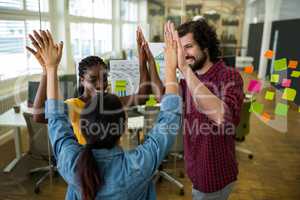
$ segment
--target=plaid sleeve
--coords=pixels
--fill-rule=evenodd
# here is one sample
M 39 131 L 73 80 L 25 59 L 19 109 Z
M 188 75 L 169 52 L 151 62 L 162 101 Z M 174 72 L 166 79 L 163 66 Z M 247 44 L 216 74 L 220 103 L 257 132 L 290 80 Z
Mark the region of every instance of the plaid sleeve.
M 237 126 L 240 120 L 240 116 L 241 108 L 243 101 L 244 97 L 243 86 L 243 80 L 241 76 L 237 71 L 231 69 L 225 71 L 221 78 L 222 85 L 220 98 L 225 104 L 224 122 L 230 122 Z

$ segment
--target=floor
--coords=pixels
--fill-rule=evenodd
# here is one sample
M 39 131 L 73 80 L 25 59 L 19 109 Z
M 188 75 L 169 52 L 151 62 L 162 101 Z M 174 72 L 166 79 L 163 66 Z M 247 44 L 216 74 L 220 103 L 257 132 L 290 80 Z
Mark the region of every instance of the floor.
M 237 157 L 239 164 L 239 174 L 238 179 L 229 200 L 300 200 L 300 136 L 299 132 L 300 126 L 300 114 L 297 107 L 291 104 L 287 119 L 284 117 L 275 119 L 273 113 L 275 103 L 264 100 L 264 92 L 262 92 L 255 97 L 259 102 L 263 102 L 267 112 L 271 114 L 272 120 L 267 123 L 254 114 L 251 115 L 251 130 L 245 141 L 246 142 L 236 144 L 242 147 L 247 148 L 253 152 L 254 157 L 251 161 L 244 153 L 237 153 Z M 48 164 L 43 161 L 31 159 L 23 159 L 11 173 L 7 174 L 0 173 L 0 200 L 9 200 L 22 199 L 31 200 L 64 199 L 66 189 L 66 185 L 60 177 L 54 177 L 51 185 L 48 179 L 42 186 L 40 194 L 37 195 L 33 193 L 33 183 L 36 176 L 32 177 L 27 174 L 28 170 L 34 166 Z M 157 184 L 157 192 L 158 200 L 184 200 L 191 199 L 191 183 L 186 176 L 183 178 L 178 178 L 185 186 L 185 195 L 180 197 L 178 188 L 164 180 Z M 0 170 L 13 158 L 14 153 L 13 146 L 13 142 L 10 142 L 0 147 Z M 183 161 L 178 161 L 177 164 L 175 174 L 179 175 L 179 171 L 183 171 Z M 246 83 L 254 76 L 243 74 L 243 77 Z M 174 169 L 173 161 L 166 168 Z M 264 91 L 272 88 L 265 86 Z M 287 132 L 280 132 L 286 128 Z

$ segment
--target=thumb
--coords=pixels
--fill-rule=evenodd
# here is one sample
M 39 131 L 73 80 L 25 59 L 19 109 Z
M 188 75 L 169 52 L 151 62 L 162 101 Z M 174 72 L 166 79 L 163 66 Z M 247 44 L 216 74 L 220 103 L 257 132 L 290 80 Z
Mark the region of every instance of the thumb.
M 62 57 L 63 43 L 62 41 L 61 41 L 58 46 L 58 53 L 60 59 Z

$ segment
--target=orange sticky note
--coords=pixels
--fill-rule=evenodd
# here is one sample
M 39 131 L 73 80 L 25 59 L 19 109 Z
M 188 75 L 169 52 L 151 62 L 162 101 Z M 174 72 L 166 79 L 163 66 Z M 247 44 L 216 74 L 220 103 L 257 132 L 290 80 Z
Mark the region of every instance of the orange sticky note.
M 263 120 L 267 122 L 270 121 L 271 117 L 270 114 L 269 114 L 265 112 L 262 114 L 262 116 Z
M 273 51 L 269 50 L 265 52 L 264 56 L 269 59 L 271 59 L 273 56 Z
M 288 66 L 288 67 L 293 69 L 297 68 L 298 62 L 297 60 L 290 60 Z
M 244 69 L 245 74 L 246 73 L 250 73 L 249 74 L 253 73 L 254 68 L 252 67 L 254 66 L 246 66 Z

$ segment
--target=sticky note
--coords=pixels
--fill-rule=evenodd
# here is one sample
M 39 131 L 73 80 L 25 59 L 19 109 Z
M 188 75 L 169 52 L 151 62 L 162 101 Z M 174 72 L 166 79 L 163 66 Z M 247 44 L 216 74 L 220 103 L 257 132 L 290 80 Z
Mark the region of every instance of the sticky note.
M 282 100 L 283 99 L 291 101 L 295 101 L 294 100 L 296 96 L 296 92 L 297 93 L 295 89 L 290 88 L 286 88 L 285 87 L 284 92 L 282 96 Z
M 291 79 L 283 79 L 282 82 L 281 86 L 284 87 L 290 87 L 291 83 Z
M 156 69 L 159 76 L 160 74 L 160 66 L 159 62 L 156 62 Z
M 272 73 L 270 82 L 277 83 L 279 82 L 279 74 L 273 74 Z
M 261 114 L 263 110 L 264 106 L 264 105 L 257 102 L 252 102 L 250 107 L 249 112 L 255 112 L 253 113 Z
M 270 121 L 271 117 L 268 113 L 264 112 L 262 115 L 263 120 L 267 122 Z
M 299 78 L 300 76 L 300 71 L 292 71 L 291 76 L 292 77 Z
M 298 111 L 300 114 L 300 108 L 299 106 Z
M 279 103 L 276 105 L 275 112 L 275 114 L 283 116 L 286 116 L 287 115 L 289 106 L 285 104 Z
M 288 67 L 293 69 L 297 68 L 298 62 L 297 60 L 290 60 L 288 66 Z
M 116 80 L 115 83 L 115 92 L 116 92 L 118 96 L 124 96 L 128 95 L 126 93 L 126 89 L 127 81 L 125 80 Z
M 275 93 L 273 92 L 267 91 L 265 95 L 265 99 L 268 100 L 273 100 L 275 95 Z
M 274 69 L 275 71 L 279 71 L 286 70 L 287 68 L 287 59 L 285 58 L 281 59 L 279 59 L 274 61 Z
M 249 74 L 253 73 L 254 68 L 252 67 L 254 66 L 247 66 L 244 68 L 244 72 Z
M 252 93 L 258 93 L 260 92 L 262 88 L 262 84 L 261 81 L 255 80 L 251 80 L 249 83 L 248 87 L 248 91 Z
M 265 52 L 264 56 L 269 59 L 271 59 L 273 56 L 273 51 L 269 50 Z
M 157 102 L 155 98 L 154 95 L 150 95 L 148 100 L 146 102 L 146 106 L 154 106 L 158 103 Z

